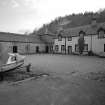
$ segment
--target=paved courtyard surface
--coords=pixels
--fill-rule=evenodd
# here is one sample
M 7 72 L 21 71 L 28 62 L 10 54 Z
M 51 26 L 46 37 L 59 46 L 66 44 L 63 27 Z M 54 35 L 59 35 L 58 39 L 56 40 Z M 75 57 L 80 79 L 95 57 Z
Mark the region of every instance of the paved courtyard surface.
M 32 72 L 41 71 L 48 72 L 52 75 L 48 76 L 41 77 L 37 79 L 34 78 L 29 80 L 24 81 L 15 83 L 5 83 L 5 82 L 0 84 L 0 105 L 105 105 L 105 81 L 99 81 L 92 79 L 86 78 L 88 73 L 91 73 L 92 75 L 97 72 L 102 72 L 102 74 L 104 74 L 105 68 L 105 59 L 101 58 L 94 57 L 82 56 L 54 55 L 45 55 L 41 54 L 43 55 L 31 55 L 26 57 L 25 63 L 32 63 Z

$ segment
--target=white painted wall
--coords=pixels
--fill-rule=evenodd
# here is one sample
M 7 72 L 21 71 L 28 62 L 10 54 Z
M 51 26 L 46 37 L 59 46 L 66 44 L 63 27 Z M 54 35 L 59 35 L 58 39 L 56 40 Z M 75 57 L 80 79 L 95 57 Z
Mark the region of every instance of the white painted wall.
M 91 35 L 86 36 L 84 37 L 85 41 L 85 44 L 88 44 L 88 51 L 90 51 L 91 49 L 91 45 L 92 43 L 92 51 L 97 54 L 101 53 L 105 53 L 104 50 L 105 38 L 101 39 L 98 38 L 98 35 L 92 35 L 92 42 L 91 39 Z M 76 36 L 78 37 L 72 37 L 72 41 L 68 41 L 68 38 L 66 38 L 66 52 L 68 52 L 68 46 L 72 46 L 72 52 L 75 52 L 75 46 L 78 42 L 78 38 L 80 37 Z M 62 38 L 62 41 L 58 41 L 58 39 L 55 39 L 54 42 L 54 46 L 57 45 L 59 45 L 59 49 L 58 53 L 61 53 L 61 45 L 65 45 L 65 38 Z
M 101 39 L 98 38 L 98 35 L 94 35 L 96 36 L 93 36 L 92 41 L 92 48 L 93 52 L 97 53 L 95 54 L 104 53 L 104 50 L 105 38 Z
M 62 41 L 58 41 L 58 39 L 55 39 L 54 42 L 54 49 L 53 47 L 54 51 L 54 52 L 58 53 L 61 53 L 61 45 L 65 45 L 65 38 L 62 38 Z M 59 48 L 58 52 L 55 51 L 55 45 L 58 45 L 59 47 Z

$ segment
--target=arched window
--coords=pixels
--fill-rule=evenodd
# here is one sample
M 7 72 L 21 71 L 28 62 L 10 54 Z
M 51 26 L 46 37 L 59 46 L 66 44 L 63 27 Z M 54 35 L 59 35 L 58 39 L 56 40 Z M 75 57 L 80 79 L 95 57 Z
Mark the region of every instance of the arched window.
M 101 28 L 99 28 L 97 32 L 98 32 L 98 38 L 105 38 L 105 28 L 104 30 L 101 26 Z

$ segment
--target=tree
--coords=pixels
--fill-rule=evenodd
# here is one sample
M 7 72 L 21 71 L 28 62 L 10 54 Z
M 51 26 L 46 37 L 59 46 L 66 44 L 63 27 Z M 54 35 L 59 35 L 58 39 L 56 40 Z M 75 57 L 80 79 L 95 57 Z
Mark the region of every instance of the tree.
M 82 54 L 84 49 L 84 37 L 79 37 L 78 42 L 79 53 Z

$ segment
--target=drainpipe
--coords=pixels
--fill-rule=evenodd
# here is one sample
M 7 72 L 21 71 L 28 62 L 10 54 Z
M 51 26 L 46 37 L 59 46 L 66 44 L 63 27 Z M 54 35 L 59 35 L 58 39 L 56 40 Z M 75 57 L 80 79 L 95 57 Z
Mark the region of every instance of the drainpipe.
M 92 53 L 92 33 L 91 36 L 91 45 L 90 50 Z
M 92 35 L 91 33 L 91 38 L 90 47 L 90 51 L 89 51 L 91 55 L 92 51 Z
M 66 53 L 66 35 L 65 37 L 65 55 Z

